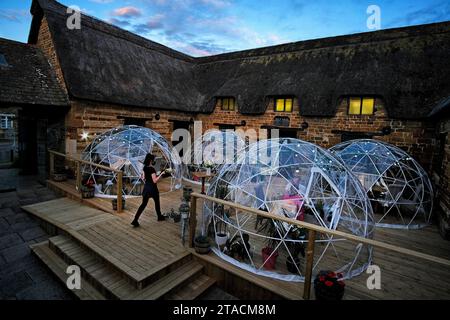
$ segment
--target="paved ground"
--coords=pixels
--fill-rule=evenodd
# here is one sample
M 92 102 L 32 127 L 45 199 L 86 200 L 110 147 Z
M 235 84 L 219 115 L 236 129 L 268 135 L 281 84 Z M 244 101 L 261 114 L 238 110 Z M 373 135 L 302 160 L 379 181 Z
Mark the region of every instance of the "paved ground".
M 38 177 L 19 176 L 16 169 L 0 169 L 0 299 L 41 299 L 50 300 L 73 299 L 71 294 L 31 252 L 29 248 L 29 244 L 40 242 L 48 239 L 48 235 L 41 229 L 36 221 L 19 208 L 20 206 L 51 200 L 58 196 L 38 182 Z M 215 286 L 201 296 L 201 300 L 228 300 L 237 299 Z
M 49 200 L 56 198 L 55 194 L 37 182 L 37 177 L 22 177 L 18 175 L 16 170 L 6 169 L 0 169 L 0 180 L 0 299 L 72 299 L 70 293 L 53 276 L 30 251 L 29 244 L 46 240 L 48 236 L 33 219 L 20 209 L 20 206 Z M 16 191 L 4 192 L 15 188 Z

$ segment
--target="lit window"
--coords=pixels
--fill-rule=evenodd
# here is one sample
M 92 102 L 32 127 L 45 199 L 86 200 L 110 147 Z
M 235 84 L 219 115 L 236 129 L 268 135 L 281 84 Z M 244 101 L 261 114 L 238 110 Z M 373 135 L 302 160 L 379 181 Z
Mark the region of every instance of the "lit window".
M 8 66 L 7 60 L 6 59 L 3 53 L 2 55 L 0 52 L 0 66 Z
M 221 97 L 223 98 L 218 98 L 218 102 L 221 107 L 222 110 L 230 111 L 234 111 L 235 109 L 235 98 L 233 97 Z
M 376 100 L 372 97 L 350 97 L 349 100 L 349 105 L 348 114 L 351 115 L 372 115 L 374 112 L 374 100 Z
M 276 98 L 275 101 L 275 111 L 278 112 L 292 112 L 293 106 L 293 98 Z
M 13 127 L 13 119 L 12 121 L 13 116 L 11 115 L 0 115 L 0 129 L 12 129 Z

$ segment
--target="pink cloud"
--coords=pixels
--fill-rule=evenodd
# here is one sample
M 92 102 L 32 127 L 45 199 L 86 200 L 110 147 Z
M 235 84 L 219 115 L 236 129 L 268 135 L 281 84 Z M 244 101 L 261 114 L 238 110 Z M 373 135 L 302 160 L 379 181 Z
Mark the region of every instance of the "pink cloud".
M 119 8 L 113 11 L 112 15 L 115 16 L 130 18 L 131 17 L 137 17 L 142 15 L 142 14 L 141 10 L 135 7 L 131 6 L 129 6 L 125 7 Z

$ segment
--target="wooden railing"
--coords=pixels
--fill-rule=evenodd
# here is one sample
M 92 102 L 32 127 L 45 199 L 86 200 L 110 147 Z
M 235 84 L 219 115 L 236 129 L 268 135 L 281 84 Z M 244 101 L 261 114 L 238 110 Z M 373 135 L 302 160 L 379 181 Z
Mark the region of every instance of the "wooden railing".
M 256 209 L 248 207 L 232 202 L 212 197 L 198 193 L 191 193 L 191 200 L 189 234 L 189 246 L 193 248 L 196 228 L 197 224 L 196 217 L 196 207 L 197 199 L 202 199 L 227 206 L 263 217 L 277 220 L 308 229 L 309 233 L 306 254 L 305 277 L 303 297 L 305 300 L 310 298 L 313 265 L 314 259 L 314 253 L 316 234 L 319 233 L 337 236 L 349 240 L 388 250 L 402 254 L 441 264 L 446 266 L 450 266 L 450 260 L 445 259 L 408 249 L 371 239 L 357 236 L 347 233 L 341 231 L 333 230 L 313 224 L 288 218 Z
M 81 168 L 81 164 L 91 165 L 104 170 L 113 172 L 117 174 L 117 211 L 118 213 L 122 212 L 123 206 L 122 190 L 123 182 L 123 171 L 119 170 L 106 166 L 94 163 L 84 160 L 52 150 L 48 150 L 49 154 L 50 170 L 49 169 L 51 178 L 54 173 L 54 166 L 55 156 L 59 156 L 64 158 L 67 160 L 72 161 L 76 163 L 76 188 L 78 192 L 81 192 L 82 177 Z

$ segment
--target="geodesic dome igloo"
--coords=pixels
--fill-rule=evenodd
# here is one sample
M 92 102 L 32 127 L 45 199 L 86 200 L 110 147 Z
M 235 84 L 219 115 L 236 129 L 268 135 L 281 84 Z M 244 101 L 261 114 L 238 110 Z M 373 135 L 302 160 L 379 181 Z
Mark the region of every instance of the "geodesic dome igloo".
M 330 151 L 344 163 L 354 174 L 358 178 L 365 189 L 372 203 L 376 225 L 382 227 L 412 229 L 423 227 L 429 224 L 433 202 L 433 192 L 431 183 L 425 171 L 413 158 L 400 148 L 381 141 L 370 139 L 359 139 L 341 143 L 332 147 Z
M 94 138 L 92 142 L 86 147 L 82 154 L 82 159 L 91 162 L 103 165 L 123 172 L 123 183 L 122 194 L 125 196 L 137 196 L 141 195 L 144 183 L 141 178 L 144 158 L 147 153 L 155 154 L 156 162 L 154 166 L 158 174 L 163 170 L 167 168 L 171 169 L 170 175 L 166 177 L 160 185 L 165 183 L 162 191 L 170 191 L 181 187 L 182 168 L 181 159 L 168 142 L 158 133 L 148 128 L 131 125 L 127 125 L 109 130 Z M 113 196 L 117 195 L 117 174 L 91 165 L 83 165 L 82 170 L 84 179 L 91 179 L 95 184 L 95 191 L 97 196 Z
M 217 176 L 212 180 L 207 192 L 208 195 L 289 218 L 305 221 L 331 229 L 342 231 L 370 239 L 374 226 L 371 206 L 363 188 L 349 170 L 325 150 L 313 144 L 295 139 L 280 138 L 260 141 L 250 145 L 240 156 L 236 163 L 223 166 Z M 203 209 L 202 232 L 215 239 L 216 244 L 213 249 L 216 254 L 230 263 L 257 274 L 289 281 L 304 281 L 305 251 L 308 240 L 308 230 L 278 220 L 262 218 L 250 213 L 225 207 L 213 202 L 205 201 Z M 317 235 L 313 271 L 330 270 L 343 273 L 345 279 L 360 274 L 371 262 L 372 250 L 370 246 L 359 244 L 335 236 Z
M 241 136 L 233 130 L 221 130 L 213 129 L 207 131 L 201 136 L 194 140 L 189 150 L 183 158 L 185 166 L 184 173 L 184 178 L 192 182 L 196 182 L 192 172 L 200 171 L 205 169 L 205 163 L 209 162 L 212 166 L 212 172 L 218 172 L 221 166 L 225 164 L 234 163 L 240 150 L 244 149 L 245 143 Z

